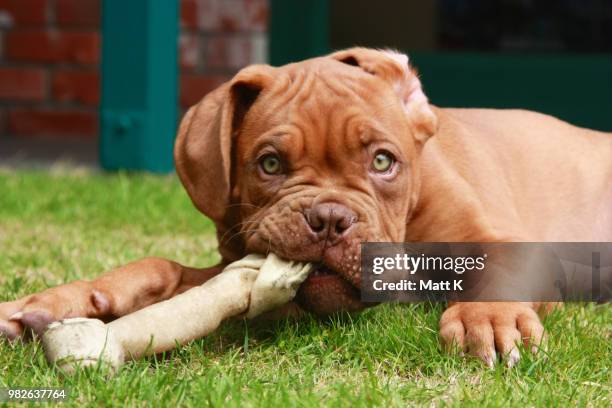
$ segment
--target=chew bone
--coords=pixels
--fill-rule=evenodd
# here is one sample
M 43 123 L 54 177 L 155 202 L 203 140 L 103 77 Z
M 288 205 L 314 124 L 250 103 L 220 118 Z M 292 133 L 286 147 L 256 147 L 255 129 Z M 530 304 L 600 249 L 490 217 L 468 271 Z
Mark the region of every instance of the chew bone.
M 253 254 L 229 265 L 218 275 L 201 285 L 163 302 L 152 305 L 104 325 L 100 320 L 80 318 L 66 319 L 49 325 L 42 338 L 45 353 L 49 363 L 55 363 L 67 373 L 72 373 L 77 366 L 96 365 L 100 359 L 116 370 L 126 360 L 173 349 L 177 344 L 184 344 L 213 332 L 223 320 L 233 316 L 242 315 L 251 318 L 288 302 L 294 297 L 299 286 L 306 278 L 311 269 L 310 264 L 282 260 L 272 253 L 266 257 Z

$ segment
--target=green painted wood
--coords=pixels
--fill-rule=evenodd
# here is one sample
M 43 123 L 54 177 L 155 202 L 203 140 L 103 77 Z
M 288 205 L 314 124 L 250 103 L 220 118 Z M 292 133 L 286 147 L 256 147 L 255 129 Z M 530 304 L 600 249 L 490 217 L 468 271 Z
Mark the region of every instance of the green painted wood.
M 328 0 L 271 0 L 270 6 L 271 10 L 269 31 L 270 45 L 270 63 L 276 66 L 309 58 L 322 55 L 328 53 L 330 49 L 329 42 L 329 7 Z
M 493 53 L 454 53 L 450 52 L 428 53 L 416 53 L 410 53 L 411 63 L 417 67 L 426 93 L 434 104 L 445 107 L 474 107 L 519 108 L 534 110 L 553 115 L 578 125 L 603 130 L 612 131 L 612 56 L 601 54 L 515 54 Z
M 100 111 L 101 130 L 100 135 L 100 161 L 103 168 L 111 170 L 123 169 L 159 172 L 169 172 L 173 170 L 172 152 L 177 123 L 178 95 L 177 89 L 178 79 L 177 48 L 179 9 L 178 0 L 103 0 L 102 43 L 102 91 Z

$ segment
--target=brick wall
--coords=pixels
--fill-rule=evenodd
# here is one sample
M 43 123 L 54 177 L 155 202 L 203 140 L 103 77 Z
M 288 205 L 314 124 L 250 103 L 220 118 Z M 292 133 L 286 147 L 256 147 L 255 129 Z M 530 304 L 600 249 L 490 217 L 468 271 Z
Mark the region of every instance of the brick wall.
M 21 138 L 32 137 L 49 138 L 95 139 L 98 133 L 99 69 L 101 45 L 100 20 L 100 0 L 0 0 L 0 138 Z M 267 0 L 181 0 L 179 49 L 180 53 L 180 104 L 183 109 L 198 101 L 203 95 L 226 80 L 242 66 L 265 60 L 267 53 L 266 31 L 268 12 Z

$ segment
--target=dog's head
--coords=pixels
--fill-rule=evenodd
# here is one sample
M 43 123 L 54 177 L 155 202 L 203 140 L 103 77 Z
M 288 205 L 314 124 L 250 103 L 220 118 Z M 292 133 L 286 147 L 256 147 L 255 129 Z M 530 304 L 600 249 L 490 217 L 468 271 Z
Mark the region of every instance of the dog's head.
M 359 301 L 360 269 L 360 242 L 403 241 L 406 224 L 415 205 L 419 189 L 418 154 L 426 140 L 437 130 L 437 119 L 406 56 L 393 52 L 357 48 L 277 68 L 265 65 L 247 67 L 188 111 L 181 123 L 175 149 L 177 171 L 196 207 L 217 224 L 221 255 L 230 262 L 251 252 L 267 253 L 271 251 L 289 259 L 318 262 L 320 266 L 301 287 L 298 299 L 303 306 L 317 313 L 327 313 L 342 309 L 354 310 L 363 307 Z

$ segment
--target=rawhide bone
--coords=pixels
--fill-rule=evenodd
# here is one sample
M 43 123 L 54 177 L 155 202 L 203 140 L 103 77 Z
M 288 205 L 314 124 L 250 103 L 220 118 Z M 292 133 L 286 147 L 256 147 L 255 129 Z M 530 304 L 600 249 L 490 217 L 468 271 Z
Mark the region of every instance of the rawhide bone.
M 283 260 L 273 254 L 266 256 L 252 254 L 227 266 L 221 273 L 204 283 L 170 299 L 142 309 L 106 324 L 97 319 L 79 318 L 64 319 L 50 324 L 41 338 L 47 359 L 51 364 L 56 363 L 64 372 L 71 373 L 78 367 L 97 365 L 99 361 L 109 364 L 114 371 L 127 360 L 166 351 L 207 335 L 214 331 L 222 321 L 230 317 L 241 315 L 251 318 L 288 302 L 293 299 L 299 286 L 306 278 L 311 269 L 311 264 Z

